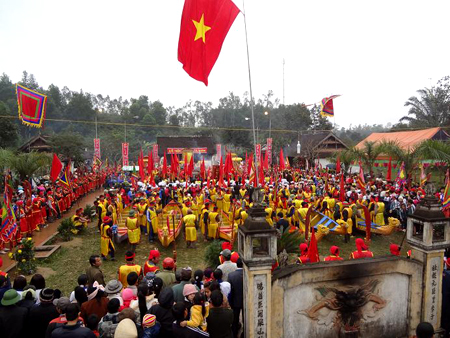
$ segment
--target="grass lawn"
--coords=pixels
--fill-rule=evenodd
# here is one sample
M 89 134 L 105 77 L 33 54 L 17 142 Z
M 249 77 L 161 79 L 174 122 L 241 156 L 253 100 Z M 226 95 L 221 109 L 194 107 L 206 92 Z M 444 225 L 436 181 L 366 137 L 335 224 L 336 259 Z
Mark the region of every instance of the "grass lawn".
M 100 248 L 100 237 L 94 222 L 81 234 L 75 236 L 73 240 L 68 242 L 57 242 L 62 245 L 61 249 L 47 259 L 38 261 L 39 272 L 46 276 L 47 286 L 61 289 L 66 296 L 77 286 L 77 277 L 84 272 L 89 265 L 88 260 L 91 254 L 99 254 Z M 179 268 L 189 266 L 194 270 L 205 268 L 204 255 L 208 243 L 204 243 L 200 234 L 196 249 L 187 249 L 183 236 L 179 235 L 177 242 L 177 264 Z M 329 254 L 330 245 L 338 245 L 341 249 L 341 256 L 347 260 L 351 252 L 355 250 L 354 240 L 354 236 L 349 243 L 345 243 L 342 236 L 329 235 L 320 241 L 318 246 L 321 259 Z M 404 234 L 403 232 L 396 232 L 390 236 L 379 236 L 373 234 L 370 247 L 376 256 L 389 255 L 389 243 L 395 243 L 400 244 Z M 168 248 L 162 247 L 158 241 L 150 244 L 143 236 L 136 252 L 136 263 L 143 265 L 147 259 L 150 248 L 159 248 L 162 258 L 172 256 L 173 244 Z M 105 261 L 101 268 L 104 272 L 106 281 L 116 278 L 119 265 L 124 264 L 124 255 L 128 247 L 127 243 L 116 244 L 116 262 Z M 402 252 L 402 256 L 409 248 L 406 243 Z M 295 256 L 291 255 L 291 263 L 295 262 Z M 362 233 L 357 237 L 364 237 Z

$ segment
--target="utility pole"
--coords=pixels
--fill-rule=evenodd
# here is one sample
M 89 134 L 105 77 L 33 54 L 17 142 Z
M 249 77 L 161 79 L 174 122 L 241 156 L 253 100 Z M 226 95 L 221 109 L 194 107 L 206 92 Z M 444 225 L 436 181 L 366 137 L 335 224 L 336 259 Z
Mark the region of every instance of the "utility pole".
M 285 60 L 283 57 L 283 105 L 285 105 Z

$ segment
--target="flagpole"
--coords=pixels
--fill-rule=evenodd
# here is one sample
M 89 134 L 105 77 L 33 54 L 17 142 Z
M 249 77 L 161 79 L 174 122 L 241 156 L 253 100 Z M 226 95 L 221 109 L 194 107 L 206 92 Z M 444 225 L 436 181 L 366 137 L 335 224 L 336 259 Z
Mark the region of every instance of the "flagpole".
M 259 182 L 258 177 L 258 167 L 257 169 L 258 164 L 256 162 L 256 143 L 257 145 L 255 126 L 254 107 L 253 102 L 252 87 L 251 76 L 250 63 L 249 52 L 248 41 L 247 28 L 246 21 L 245 4 L 245 0 L 243 0 L 243 7 L 244 25 L 245 29 L 246 45 L 247 54 L 248 70 L 249 81 L 250 101 L 251 108 L 252 122 L 253 139 L 254 143 L 254 154 L 255 172 L 256 182 L 258 182 Z M 255 189 L 256 188 L 257 188 L 258 183 L 256 183 Z

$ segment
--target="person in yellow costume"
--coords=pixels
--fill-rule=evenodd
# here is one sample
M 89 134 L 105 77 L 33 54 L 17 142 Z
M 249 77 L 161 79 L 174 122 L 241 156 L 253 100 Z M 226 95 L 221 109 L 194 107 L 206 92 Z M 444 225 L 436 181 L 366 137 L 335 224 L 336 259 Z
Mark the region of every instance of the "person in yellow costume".
M 216 207 L 218 208 L 218 212 L 222 211 L 224 206 L 224 198 L 222 190 L 219 187 L 216 197 Z
M 265 209 L 266 216 L 266 220 L 269 225 L 273 226 L 273 209 L 269 206 L 268 205 Z
M 131 247 L 131 252 L 135 252 L 137 244 L 139 243 L 140 239 L 140 233 L 139 222 L 137 218 L 136 219 L 135 211 L 131 210 L 125 222 L 125 224 L 128 230 L 127 232 L 128 236 L 129 243 Z
M 187 215 L 183 217 L 183 223 L 185 227 L 185 236 L 187 244 L 187 248 L 194 248 L 196 244 L 194 244 L 197 240 L 197 232 L 195 224 L 196 222 L 196 218 L 191 209 L 187 210 Z
M 149 236 L 149 242 L 152 243 L 157 235 L 158 233 L 158 221 L 156 209 L 156 204 L 155 200 L 154 200 L 150 202 L 146 212 L 147 225 Z
M 117 212 L 115 202 L 114 200 L 110 200 L 109 204 L 108 202 L 108 207 L 107 209 L 108 211 L 111 215 L 113 224 L 117 224 Z
M 212 212 L 209 213 L 208 220 L 208 237 L 214 239 L 218 238 L 218 228 L 219 224 L 218 223 L 220 218 L 219 215 L 218 208 L 219 207 L 215 206 Z
M 296 212 L 296 216 L 299 220 L 299 231 L 302 233 L 306 232 L 305 231 L 305 227 L 306 217 L 308 210 L 308 203 L 306 202 L 302 202 L 301 208 L 297 209 Z
M 145 198 L 140 198 L 139 203 L 136 205 L 137 217 L 140 227 L 141 234 L 142 233 L 146 235 L 148 232 L 147 220 L 146 213 L 148 205 L 146 202 Z
M 182 215 L 183 217 L 187 215 L 188 210 L 192 210 L 191 207 L 191 201 L 185 197 L 184 202 L 182 205 Z
M 374 223 L 381 226 L 381 225 L 385 225 L 384 212 L 385 208 L 385 204 L 382 202 L 378 201 L 378 197 L 377 199 L 377 202 L 374 203 L 374 211 L 375 215 L 374 219 Z
M 72 222 L 74 223 L 75 229 L 71 231 L 74 233 L 75 234 L 76 234 L 81 230 L 84 228 L 86 228 L 88 224 L 88 220 L 84 218 L 83 213 L 83 208 L 80 208 L 76 210 L 76 214 L 71 217 Z
M 230 210 L 231 202 L 232 193 L 231 195 L 231 189 L 227 189 L 229 190 L 225 192 L 223 196 L 223 212 L 224 210 L 227 214 Z
M 204 238 L 205 243 L 208 239 L 208 232 L 207 227 L 209 216 L 209 214 L 210 200 L 205 200 L 205 203 L 202 208 L 200 216 L 200 230 L 204 237 Z
M 130 251 L 126 251 L 125 256 L 126 264 L 119 267 L 118 274 L 118 278 L 121 283 L 122 283 L 123 287 L 124 288 L 128 287 L 128 283 L 127 280 L 128 274 L 132 272 L 136 272 L 138 275 L 140 280 L 142 279 L 143 275 L 142 267 L 139 265 L 135 264 L 134 260 L 135 256 L 135 253 Z
M 112 239 L 112 220 L 110 217 L 106 216 L 103 220 L 103 221 L 100 228 L 101 242 L 100 244 L 101 248 L 101 255 L 103 259 L 107 258 L 108 254 L 110 254 L 111 260 L 111 261 L 115 261 L 114 255 L 115 253 L 115 248 Z

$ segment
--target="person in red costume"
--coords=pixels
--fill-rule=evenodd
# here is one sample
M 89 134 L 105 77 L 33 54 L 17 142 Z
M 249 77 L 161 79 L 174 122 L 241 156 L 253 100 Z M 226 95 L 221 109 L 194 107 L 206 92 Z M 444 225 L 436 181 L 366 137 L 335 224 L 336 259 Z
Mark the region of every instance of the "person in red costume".
M 340 261 L 344 259 L 338 255 L 340 250 L 338 246 L 331 246 L 330 249 L 330 255 L 324 258 L 324 261 Z
M 300 256 L 298 257 L 297 264 L 302 264 L 309 263 L 310 261 L 308 255 L 308 245 L 305 243 L 301 243 L 299 247 L 300 249 Z
M 148 272 L 152 272 L 155 273 L 159 271 L 159 267 L 156 265 L 159 263 L 160 257 L 160 252 L 157 250 L 150 250 L 150 254 L 149 255 L 148 260 L 144 265 L 144 274 L 145 276 Z
M 366 244 L 362 238 L 357 238 L 355 241 L 356 246 L 357 250 L 351 253 L 350 258 L 350 259 L 354 259 L 369 258 L 373 257 L 373 253 L 371 252 Z

